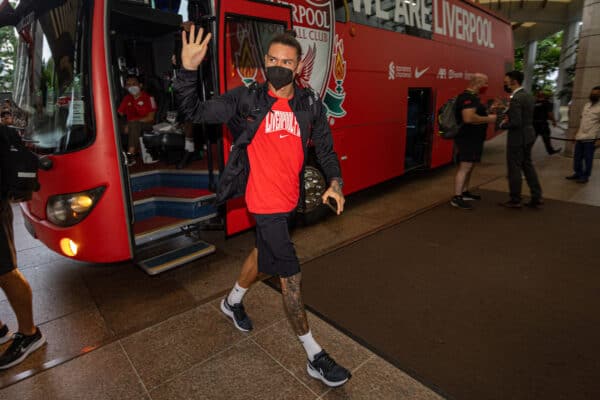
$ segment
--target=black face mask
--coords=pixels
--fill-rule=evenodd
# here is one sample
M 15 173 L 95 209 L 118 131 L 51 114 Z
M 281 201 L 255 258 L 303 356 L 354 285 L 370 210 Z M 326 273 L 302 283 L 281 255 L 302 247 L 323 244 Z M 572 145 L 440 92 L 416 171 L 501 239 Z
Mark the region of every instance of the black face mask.
M 277 90 L 289 84 L 293 81 L 294 76 L 292 70 L 284 67 L 276 66 L 266 67 L 266 78 L 273 86 Z
M 591 103 L 593 104 L 597 103 L 600 99 L 600 95 L 590 95 L 589 100 L 590 98 Z
M 507 85 L 505 83 L 504 87 L 503 87 L 505 92 L 508 93 L 512 93 L 512 89 Z

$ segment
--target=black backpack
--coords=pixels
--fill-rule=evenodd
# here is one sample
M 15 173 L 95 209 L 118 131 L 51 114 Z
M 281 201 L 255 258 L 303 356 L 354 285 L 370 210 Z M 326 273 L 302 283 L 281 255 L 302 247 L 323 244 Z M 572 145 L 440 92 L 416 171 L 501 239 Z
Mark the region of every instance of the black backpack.
M 439 133 L 440 136 L 445 139 L 454 139 L 457 135 L 462 125 L 458 123 L 456 116 L 456 103 L 457 97 L 453 97 L 441 106 L 437 114 Z
M 0 126 L 0 190 L 3 198 L 7 198 L 13 201 L 26 201 L 31 199 L 32 193 L 38 191 L 40 187 L 38 179 L 38 174 L 39 160 L 37 155 L 28 150 L 18 134 L 14 129 L 4 126 Z

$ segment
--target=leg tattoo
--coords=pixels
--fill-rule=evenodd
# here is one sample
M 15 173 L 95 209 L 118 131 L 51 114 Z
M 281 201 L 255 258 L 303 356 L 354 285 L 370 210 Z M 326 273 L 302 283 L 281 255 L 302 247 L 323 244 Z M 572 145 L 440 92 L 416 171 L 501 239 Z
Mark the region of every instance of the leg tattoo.
M 307 318 L 301 295 L 301 273 L 288 277 L 280 277 L 284 307 L 289 321 L 296 335 L 301 336 L 306 334 L 309 330 Z

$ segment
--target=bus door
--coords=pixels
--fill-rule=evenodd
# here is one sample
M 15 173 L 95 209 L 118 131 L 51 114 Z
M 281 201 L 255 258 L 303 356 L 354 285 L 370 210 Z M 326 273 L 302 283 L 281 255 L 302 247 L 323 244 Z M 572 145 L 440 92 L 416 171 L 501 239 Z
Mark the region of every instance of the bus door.
M 254 82 L 261 83 L 265 81 L 264 68 L 264 58 L 269 40 L 275 34 L 292 28 L 292 8 L 287 5 L 241 0 L 221 0 L 220 5 L 218 40 L 219 64 L 221 68 L 222 78 L 220 82 L 221 94 L 241 85 L 248 86 Z M 248 212 L 243 198 L 227 201 L 225 220 L 227 236 L 249 228 L 255 223 Z M 224 161 L 226 162 L 232 143 L 232 136 L 225 128 L 223 136 L 223 145 Z
M 409 88 L 408 93 L 407 116 L 406 141 L 405 150 L 405 171 L 420 168 L 427 168 L 429 165 L 433 129 L 432 88 Z
M 177 106 L 173 92 L 172 80 L 178 68 L 182 22 L 189 18 L 206 28 L 214 18 L 210 13 L 208 0 L 191 4 L 174 2 L 163 8 L 117 1 L 110 3 L 110 39 L 113 99 L 113 108 L 116 112 L 120 104 L 133 104 L 125 86 L 125 80 L 135 75 L 147 97 L 135 100 L 146 112 L 151 107 L 154 117 L 146 119 L 142 125 L 130 125 L 127 117 L 120 117 L 117 141 L 121 151 L 139 150 L 138 156 L 123 169 L 124 190 L 129 190 L 130 218 L 130 234 L 134 243 L 134 261 L 149 274 L 154 275 L 205 256 L 215 251 L 214 245 L 202 241 L 197 232 L 210 224 L 217 216 L 211 182 L 212 163 L 210 140 L 205 142 L 194 136 L 197 131 L 208 132 L 204 126 L 196 126 L 177 114 Z M 212 89 L 215 79 L 211 71 L 214 57 L 209 52 L 207 61 L 199 71 L 201 96 L 206 99 L 205 92 Z M 196 149 L 187 164 L 177 165 L 184 153 L 186 140 L 193 138 Z M 139 130 L 139 143 L 129 141 L 132 126 Z M 207 157 L 199 154 L 205 145 Z

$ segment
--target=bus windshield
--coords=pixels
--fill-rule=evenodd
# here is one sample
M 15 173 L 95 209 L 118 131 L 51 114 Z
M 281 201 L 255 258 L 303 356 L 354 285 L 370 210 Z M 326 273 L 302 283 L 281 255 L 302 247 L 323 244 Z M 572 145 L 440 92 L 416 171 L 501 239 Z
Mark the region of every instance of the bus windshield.
M 16 27 L 19 37 L 15 67 L 14 90 L 13 97 L 22 117 L 18 122 L 23 131 L 23 136 L 32 143 L 32 148 L 41 153 L 61 153 L 80 149 L 90 144 L 94 138 L 94 134 L 90 91 L 89 50 L 90 35 L 89 16 L 92 6 L 90 0 L 67 0 L 58 2 L 52 7 L 43 7 L 24 16 Z

